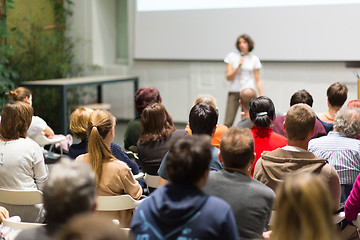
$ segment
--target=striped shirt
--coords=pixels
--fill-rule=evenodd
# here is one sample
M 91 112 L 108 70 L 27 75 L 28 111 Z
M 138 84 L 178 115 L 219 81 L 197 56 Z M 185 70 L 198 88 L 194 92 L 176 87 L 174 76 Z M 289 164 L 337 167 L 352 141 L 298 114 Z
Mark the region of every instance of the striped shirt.
M 312 139 L 309 143 L 308 151 L 320 158 L 324 158 L 328 159 L 329 163 L 333 165 L 338 173 L 340 182 L 340 184 L 353 184 L 357 177 L 360 172 L 360 141 L 356 139 L 349 138 L 342 135 L 340 132 L 330 131 L 327 136 L 321 137 L 320 138 Z

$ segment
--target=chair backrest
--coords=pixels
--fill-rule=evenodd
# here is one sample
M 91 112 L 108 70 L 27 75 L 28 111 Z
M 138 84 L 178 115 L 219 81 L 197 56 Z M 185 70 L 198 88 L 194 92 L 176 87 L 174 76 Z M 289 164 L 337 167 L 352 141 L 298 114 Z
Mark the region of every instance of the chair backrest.
M 48 138 L 44 135 L 43 134 L 39 134 L 35 136 L 32 139 L 36 142 L 42 147 L 46 146 L 44 145 L 54 144 L 62 141 L 66 139 L 66 137 L 65 136 L 57 135 L 56 137 L 52 138 Z
M 125 195 L 113 196 L 98 196 L 97 199 L 97 205 L 96 210 L 99 211 L 118 211 L 122 210 L 133 209 L 137 207 L 137 205 L 143 200 L 137 200 L 133 199 L 130 195 L 126 194 Z
M 12 190 L 0 188 L 0 202 L 9 204 L 18 205 L 31 205 L 43 203 L 43 196 L 42 192 L 36 189 L 30 190 Z
M 35 228 L 43 226 L 45 226 L 45 224 L 36 223 L 22 222 L 21 221 L 20 217 L 16 216 L 14 216 L 7 219 L 3 219 L 2 222 L 4 227 L 9 227 L 13 229 L 14 231 L 18 230 L 22 230 L 26 229 Z
M 358 213 L 357 218 L 357 219 L 351 222 L 354 224 L 359 230 L 360 228 L 360 213 Z
M 145 175 L 144 177 L 146 184 L 149 186 L 147 187 L 158 188 L 160 177 L 161 176 L 152 175 L 145 173 Z

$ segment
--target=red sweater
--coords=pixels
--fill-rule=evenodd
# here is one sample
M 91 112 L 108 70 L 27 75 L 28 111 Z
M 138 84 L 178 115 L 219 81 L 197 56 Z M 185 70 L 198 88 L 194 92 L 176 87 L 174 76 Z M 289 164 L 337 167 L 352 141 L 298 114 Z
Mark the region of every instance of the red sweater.
M 261 127 L 255 126 L 251 128 L 251 130 L 253 135 L 255 147 L 255 153 L 256 155 L 254 163 L 252 167 L 251 173 L 251 177 L 253 177 L 254 172 L 254 168 L 257 161 L 261 156 L 262 151 L 270 151 L 283 147 L 287 145 L 287 138 L 281 135 L 274 132 L 273 131 L 270 127 Z

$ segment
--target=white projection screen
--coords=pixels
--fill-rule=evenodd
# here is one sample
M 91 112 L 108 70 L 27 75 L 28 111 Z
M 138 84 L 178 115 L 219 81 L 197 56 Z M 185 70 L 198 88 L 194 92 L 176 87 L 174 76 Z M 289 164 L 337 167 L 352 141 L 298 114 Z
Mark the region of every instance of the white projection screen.
M 253 5 L 247 3 L 258 3 L 262 1 L 248 0 L 229 1 L 223 0 L 192 1 L 182 0 L 183 8 L 171 7 L 171 2 L 180 2 L 175 0 L 161 0 L 166 2 L 162 4 L 160 0 L 138 0 L 135 22 L 135 59 L 142 60 L 194 60 L 217 61 L 222 60 L 227 53 L 236 50 L 234 44 L 237 36 L 243 33 L 249 34 L 255 41 L 254 53 L 263 61 L 360 61 L 360 0 L 347 1 L 343 0 L 313 0 L 307 4 L 305 0 L 301 1 L 296 0 L 276 1 L 266 0 L 263 4 Z M 214 5 L 203 10 L 199 4 L 191 8 L 183 7 L 186 2 L 191 3 L 212 3 L 217 2 L 226 4 L 222 7 Z M 235 2 L 235 7 L 229 8 L 228 2 Z M 237 6 L 240 1 L 244 3 L 242 7 Z M 286 5 L 281 5 L 282 1 Z M 296 2 L 301 2 L 298 6 Z

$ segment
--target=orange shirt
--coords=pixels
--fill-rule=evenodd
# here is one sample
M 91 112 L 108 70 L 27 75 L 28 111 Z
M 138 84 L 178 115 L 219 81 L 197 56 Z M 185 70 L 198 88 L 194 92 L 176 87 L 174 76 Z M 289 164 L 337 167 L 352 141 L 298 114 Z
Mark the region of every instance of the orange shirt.
M 214 136 L 213 137 L 211 141 L 211 144 L 216 147 L 219 148 L 220 148 L 220 143 L 222 134 L 228 130 L 228 127 L 224 125 L 217 125 Z M 185 129 L 191 136 L 192 134 L 192 132 L 189 126 L 189 124 L 187 124 Z

